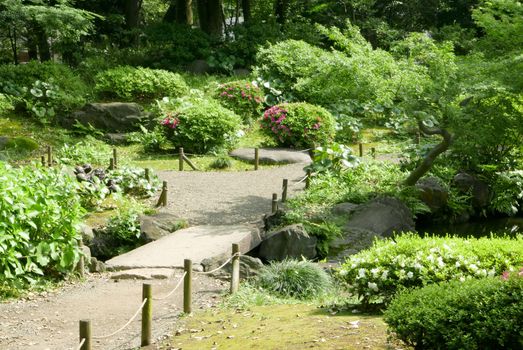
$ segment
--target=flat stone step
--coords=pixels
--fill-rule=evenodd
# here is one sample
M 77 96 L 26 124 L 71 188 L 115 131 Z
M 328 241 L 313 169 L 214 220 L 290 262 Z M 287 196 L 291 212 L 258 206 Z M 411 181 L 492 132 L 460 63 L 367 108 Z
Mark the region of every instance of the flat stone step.
M 281 164 L 304 163 L 308 164 L 313 161 L 307 152 L 288 149 L 274 148 L 261 148 L 259 151 L 259 159 L 260 163 L 271 164 Z M 250 162 L 254 162 L 255 155 L 254 154 L 254 148 L 242 148 L 230 151 L 229 156 Z
M 144 280 L 161 279 L 168 279 L 174 276 L 175 270 L 166 268 L 149 268 L 145 269 L 136 269 L 126 270 L 114 272 L 111 275 L 111 279 L 117 280 L 130 279 Z
M 150 268 L 183 268 L 185 259 L 191 259 L 193 265 L 200 264 L 203 259 L 231 254 L 231 247 L 234 242 L 240 244 L 240 253 L 246 253 L 261 243 L 260 230 L 254 225 L 227 225 L 207 226 L 196 226 L 180 230 L 119 256 L 106 261 L 106 267 L 110 270 L 122 270 Z

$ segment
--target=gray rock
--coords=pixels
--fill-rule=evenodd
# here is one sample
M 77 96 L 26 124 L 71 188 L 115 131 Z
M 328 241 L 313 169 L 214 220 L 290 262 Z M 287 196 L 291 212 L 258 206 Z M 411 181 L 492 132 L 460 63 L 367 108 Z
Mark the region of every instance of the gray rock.
M 0 149 L 3 149 L 10 140 L 10 138 L 5 136 L 0 136 Z
M 244 68 L 237 68 L 233 70 L 233 74 L 236 76 L 247 76 L 252 72 L 248 69 Z
M 117 280 L 134 279 L 141 280 L 164 279 L 168 279 L 174 276 L 174 269 L 162 268 L 148 268 L 146 269 L 134 269 L 123 271 L 115 272 L 111 273 L 111 279 Z
M 187 71 L 194 74 L 204 74 L 209 73 L 211 69 L 209 65 L 206 60 L 203 60 L 199 59 L 201 60 L 196 60 L 190 63 L 187 67 Z
M 258 255 L 261 259 L 269 261 L 281 261 L 287 258 L 293 258 L 300 259 L 303 257 L 307 259 L 313 259 L 316 255 L 316 247 L 317 239 L 308 235 L 304 228 L 301 224 L 295 224 L 283 228 L 274 232 L 270 233 L 268 237 L 260 244 Z
M 128 143 L 127 134 L 125 133 L 108 133 L 104 135 L 108 143 L 115 145 L 119 145 L 126 144 Z
M 84 223 L 82 223 L 79 227 L 79 233 L 81 234 L 82 240 L 85 245 L 90 245 L 90 244 L 94 238 L 94 233 L 92 227 Z
M 331 210 L 332 214 L 337 215 L 347 215 L 347 216 L 351 214 L 357 209 L 359 205 L 357 204 L 347 202 L 345 203 L 340 203 L 334 206 Z
M 342 236 L 334 240 L 330 244 L 330 251 L 336 260 L 342 259 L 347 256 L 358 252 L 371 246 L 375 237 L 381 238 L 390 237 L 396 232 L 416 231 L 412 213 L 400 200 L 389 197 L 381 197 L 372 200 L 359 206 L 350 217 L 349 222 L 342 228 Z
M 150 216 L 144 215 L 140 216 L 141 237 L 145 242 L 149 242 L 154 241 L 171 233 L 176 231 L 178 229 L 183 227 L 182 223 L 182 219 L 178 217 L 168 213 L 158 213 Z
M 258 258 L 247 255 L 241 255 L 240 260 L 240 278 L 243 279 L 254 277 L 258 275 L 259 271 L 263 266 L 262 261 Z M 213 258 L 209 258 L 202 260 L 201 264 L 203 267 L 203 271 L 211 271 L 217 268 L 223 264 L 230 256 L 222 255 Z M 228 262 L 224 267 L 212 275 L 219 278 L 229 279 L 231 275 L 232 271 L 232 263 Z
M 73 113 L 67 117 L 61 119 L 61 125 L 70 129 L 77 121 L 86 126 L 90 125 L 96 128 L 106 130 L 115 133 L 139 130 L 139 124 L 149 124 L 150 120 L 150 114 L 144 112 L 141 106 L 135 103 L 111 102 L 113 103 L 91 103 L 86 105 L 79 111 Z
M 98 273 L 105 272 L 106 270 L 105 264 L 94 257 L 91 257 L 90 263 L 89 266 L 89 271 L 92 273 Z
M 472 197 L 472 203 L 474 207 L 478 208 L 482 208 L 488 205 L 490 200 L 491 192 L 488 184 L 483 181 L 478 179 L 474 176 L 470 174 L 462 172 L 464 173 L 459 173 L 454 177 L 453 182 L 456 188 L 458 188 L 461 192 L 466 193 L 471 193 Z
M 432 213 L 434 213 L 446 206 L 448 199 L 449 192 L 440 184 L 438 179 L 434 177 L 427 177 L 419 180 L 416 186 L 420 191 L 420 198 L 430 209 Z
M 259 159 L 260 163 L 271 164 L 280 164 L 301 163 L 308 164 L 312 162 L 312 160 L 308 153 L 305 152 L 287 149 L 269 149 L 263 148 L 259 150 Z M 229 155 L 235 158 L 250 162 L 254 162 L 254 154 L 255 152 L 253 148 L 242 148 L 231 151 Z
M 84 259 L 85 263 L 89 264 L 91 261 L 91 252 L 89 247 L 84 245 L 80 247 L 81 252 L 84 257 Z

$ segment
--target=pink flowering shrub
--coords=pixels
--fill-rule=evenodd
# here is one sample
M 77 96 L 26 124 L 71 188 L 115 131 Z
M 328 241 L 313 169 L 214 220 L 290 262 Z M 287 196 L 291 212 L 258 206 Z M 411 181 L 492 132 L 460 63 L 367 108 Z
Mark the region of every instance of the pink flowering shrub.
M 224 84 L 220 84 L 216 93 L 216 97 L 223 106 L 233 111 L 240 116 L 241 116 L 244 122 L 249 123 L 258 118 L 263 108 L 263 104 L 264 98 L 262 90 L 258 87 L 247 81 L 234 81 Z
M 332 141 L 335 134 L 335 122 L 333 117 L 328 111 L 321 107 L 302 102 L 300 103 L 287 103 L 274 106 L 265 111 L 260 121 L 262 129 L 268 134 L 274 137 L 281 146 L 288 146 L 298 148 L 307 148 Z

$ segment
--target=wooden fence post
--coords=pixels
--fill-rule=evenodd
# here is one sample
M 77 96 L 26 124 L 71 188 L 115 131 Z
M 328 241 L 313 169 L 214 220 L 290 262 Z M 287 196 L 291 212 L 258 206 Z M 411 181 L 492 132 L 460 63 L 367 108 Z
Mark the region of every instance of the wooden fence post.
M 240 258 L 239 253 L 240 251 L 239 244 L 232 244 L 232 256 L 233 254 L 232 262 L 231 283 L 230 293 L 233 294 L 237 292 L 239 287 L 240 271 Z
M 283 179 L 282 189 L 282 193 L 281 202 L 284 203 L 287 201 L 288 183 L 288 179 Z
M 272 195 L 272 211 L 273 215 L 278 209 L 278 202 L 277 195 L 278 194 L 274 193 Z
M 183 295 L 184 313 L 190 314 L 192 310 L 191 306 L 192 292 L 192 260 L 188 259 L 184 259 L 184 272 L 186 273 L 184 279 L 184 291 Z
M 114 162 L 114 158 L 110 158 L 109 165 L 109 170 L 113 170 L 115 169 Z
M 142 309 L 142 314 L 141 337 L 141 347 L 147 346 L 152 344 L 152 285 L 144 283 L 142 289 L 142 302 L 147 299 Z
M 145 168 L 145 172 L 144 176 L 148 183 L 149 181 L 150 183 L 150 170 L 149 168 Z
M 167 206 L 168 187 L 168 185 L 167 181 L 163 181 L 162 190 L 160 196 L 156 205 L 157 207 L 162 206 Z
M 258 170 L 259 166 L 259 149 L 257 148 L 255 148 L 254 153 L 255 151 L 254 158 L 254 170 Z
M 44 168 L 46 165 L 46 159 L 44 155 L 42 155 L 41 158 L 41 163 Z
M 419 145 L 421 141 L 421 134 L 418 130 L 418 132 L 416 132 L 416 136 L 415 140 L 416 144 L 418 144 Z
M 79 329 L 80 343 L 84 338 L 85 340 L 83 344 L 80 348 L 80 350 L 91 350 L 91 327 L 90 320 L 80 320 L 79 325 Z
M 311 177 L 312 173 L 310 169 L 308 169 L 306 173 L 305 187 L 307 190 L 310 186 Z
M 179 171 L 183 171 L 184 169 L 184 151 L 182 147 L 180 147 L 179 150 Z
M 48 146 L 47 149 L 48 165 L 50 167 L 52 167 L 53 163 L 52 146 Z
M 376 151 L 375 147 L 372 147 L 371 150 L 371 154 L 373 159 L 376 159 Z
M 115 148 L 113 148 L 113 163 L 114 169 L 118 168 L 118 164 L 117 149 Z
M 361 143 L 359 143 L 359 157 L 363 157 L 363 144 Z

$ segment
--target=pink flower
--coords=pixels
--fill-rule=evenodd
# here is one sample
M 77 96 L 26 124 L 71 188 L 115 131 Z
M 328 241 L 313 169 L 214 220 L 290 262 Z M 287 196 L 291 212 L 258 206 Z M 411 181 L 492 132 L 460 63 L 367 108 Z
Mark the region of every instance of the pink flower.
M 510 273 L 508 271 L 504 271 L 501 277 L 504 280 L 508 280 L 509 276 L 510 278 Z

